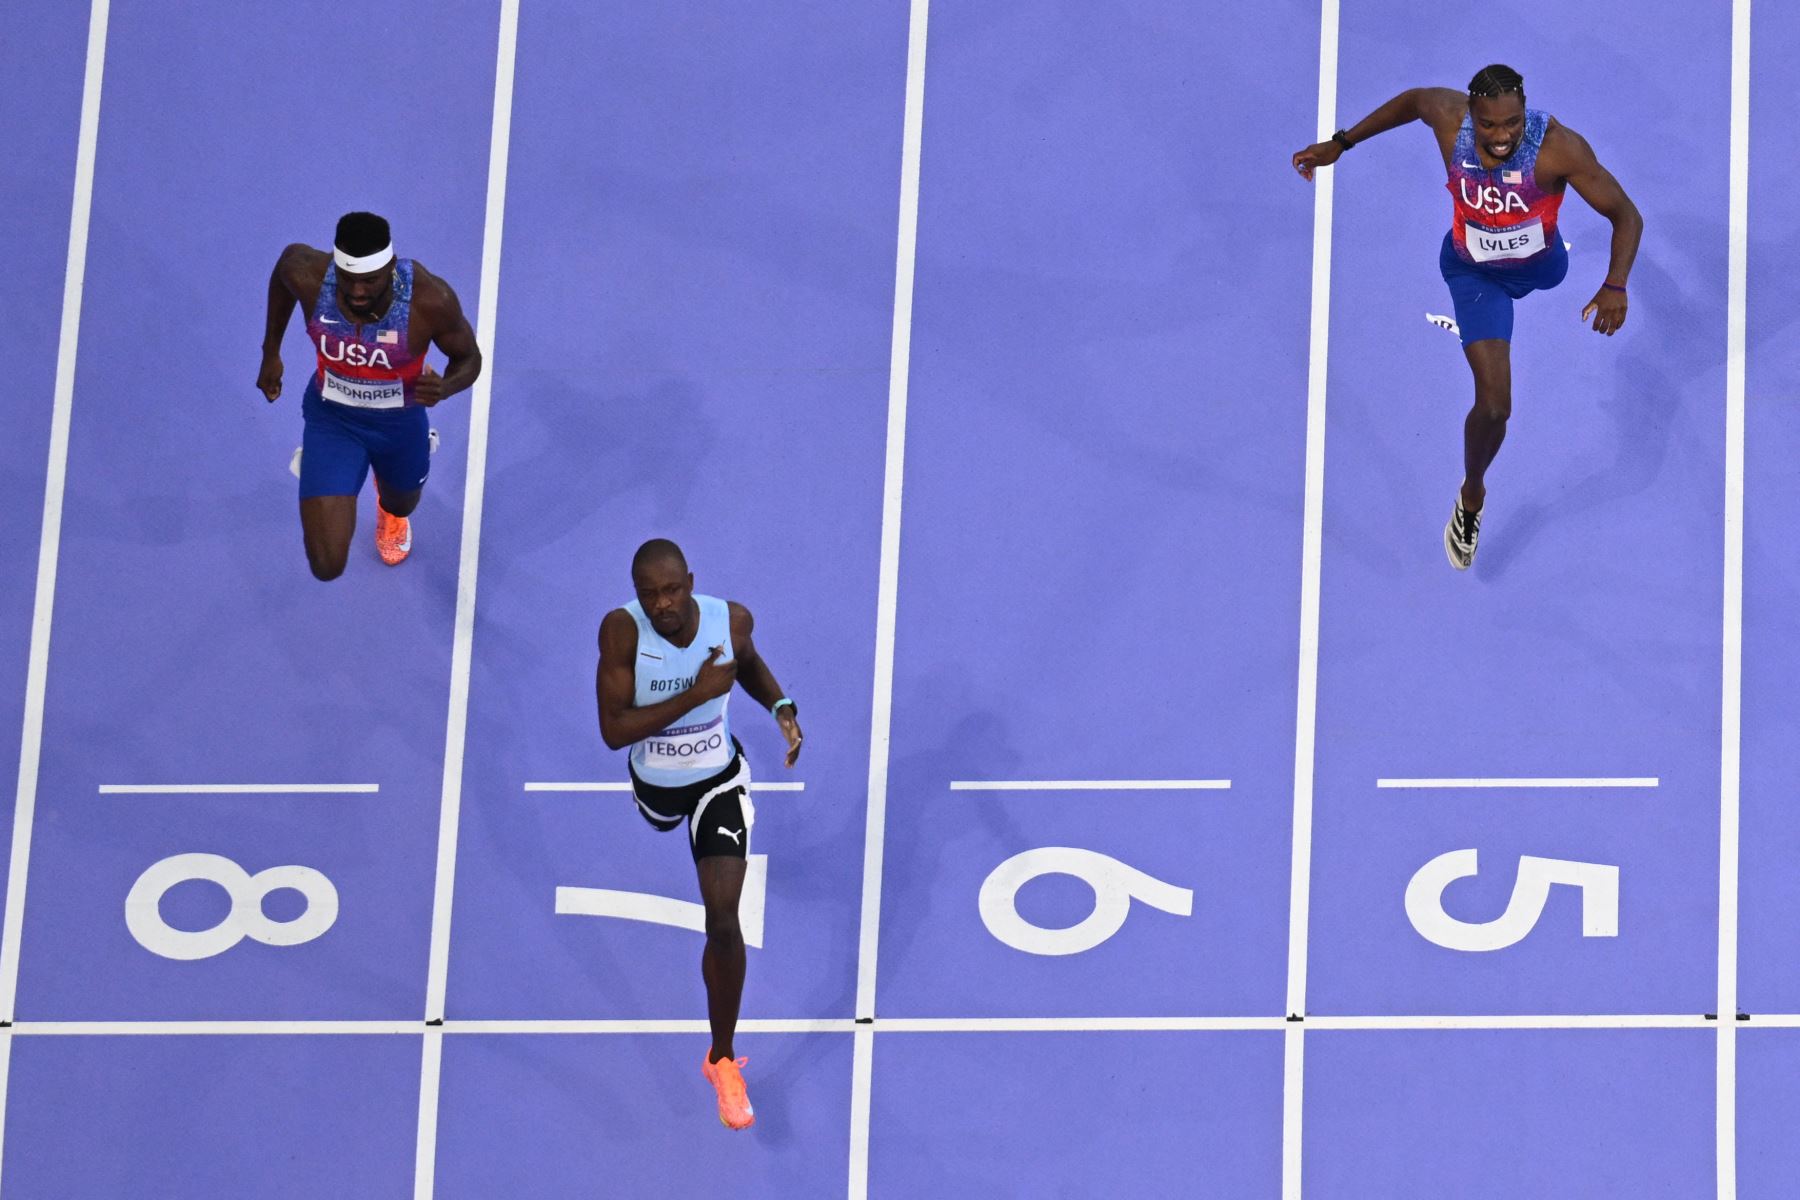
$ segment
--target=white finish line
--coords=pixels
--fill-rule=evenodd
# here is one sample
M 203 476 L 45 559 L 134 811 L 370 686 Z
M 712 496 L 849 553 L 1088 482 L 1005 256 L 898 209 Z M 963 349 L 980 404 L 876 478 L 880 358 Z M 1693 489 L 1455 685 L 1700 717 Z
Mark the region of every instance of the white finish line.
M 1580 1030 L 1709 1029 L 1721 1024 L 1703 1014 L 1659 1014 L 1313 1015 L 1298 1023 L 1279 1016 L 954 1017 L 926 1018 L 879 1018 L 863 1025 L 848 1017 L 743 1019 L 736 1028 L 742 1034 L 870 1034 L 1110 1032 L 1234 1032 L 1271 1033 L 1303 1027 L 1320 1032 L 1424 1030 Z M 693 1035 L 709 1033 L 708 1021 L 699 1019 L 449 1019 L 433 1027 L 416 1018 L 408 1020 L 262 1020 L 24 1021 L 13 1024 L 9 1033 L 18 1036 L 419 1036 L 428 1032 L 446 1035 Z M 1762 1014 L 1730 1025 L 1788 1029 L 1800 1027 L 1800 1014 Z

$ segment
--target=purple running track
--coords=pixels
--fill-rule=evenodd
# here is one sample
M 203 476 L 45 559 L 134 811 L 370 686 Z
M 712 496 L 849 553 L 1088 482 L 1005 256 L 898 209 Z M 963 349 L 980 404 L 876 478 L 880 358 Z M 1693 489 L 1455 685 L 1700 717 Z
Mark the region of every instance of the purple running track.
M 1290 913 L 1299 687 L 1314 195 L 1286 162 L 1316 124 L 1320 10 L 1295 0 L 1235 11 L 1143 0 L 1117 12 L 936 3 L 930 11 L 891 696 L 874 692 L 909 7 L 520 4 L 470 665 L 452 678 L 471 398 L 447 401 L 410 562 L 389 571 L 373 555 L 370 504 L 345 578 L 320 586 L 305 569 L 288 466 L 311 353 L 296 325 L 285 342 L 286 394 L 271 408 L 253 390 L 267 271 L 287 241 L 325 245 L 341 210 L 369 207 L 478 313 L 500 4 L 391 5 L 379 69 L 336 54 L 330 5 L 183 10 L 111 4 L 41 744 L 9 1068 L 0 1195 L 404 1195 L 412 1186 L 421 1105 L 435 1105 L 435 1197 L 689 1195 L 727 1179 L 756 1196 L 907 1195 L 1282 1194 L 1283 1150 L 1298 1151 L 1308 1200 L 1384 1195 L 1678 1197 L 1714 1194 L 1722 862 L 1739 871 L 1738 1196 L 1785 1196 L 1800 1023 L 1800 819 L 1792 802 L 1796 488 L 1795 201 L 1767 165 L 1795 160 L 1800 120 L 1783 69 L 1800 15 L 1762 4 L 1752 29 L 1741 856 L 1720 853 L 1723 703 L 1731 41 L 1730 6 L 1600 4 L 1498 29 L 1490 6 L 1362 0 L 1342 5 L 1336 112 L 1346 126 L 1406 85 L 1460 85 L 1487 58 L 1521 67 L 1533 101 L 1586 136 L 1647 216 L 1626 330 L 1600 340 L 1577 317 L 1606 270 L 1608 226 L 1573 195 L 1562 209 L 1569 279 L 1518 304 L 1512 421 L 1473 571 L 1453 573 L 1441 552 L 1471 388 L 1435 263 L 1449 208 L 1429 135 L 1404 128 L 1354 150 L 1335 171 L 1309 907 Z M 775 725 L 741 694 L 733 709 L 759 785 L 755 839 L 768 879 L 738 1040 L 760 1120 L 748 1136 L 720 1131 L 703 1081 L 699 934 L 648 921 L 558 914 L 558 887 L 697 900 L 687 849 L 637 816 L 593 720 L 594 633 L 645 537 L 680 540 L 703 590 L 744 602 L 809 734 L 798 769 L 783 771 Z M 31 116 L 0 122 L 6 262 L 0 341 L 13 370 L 0 400 L 0 768 L 19 765 L 87 28 L 85 8 L 28 0 L 0 17 L 0 68 Z M 243 942 L 193 961 L 153 953 L 126 925 L 126 896 L 152 865 L 191 852 L 320 872 L 338 901 L 330 929 L 295 946 Z M 1478 953 L 1440 943 L 1507 910 L 1522 855 L 1616 873 L 1617 933 L 1585 937 L 1581 892 L 1558 884 L 1516 945 Z M 442 796 L 459 796 L 441 1073 L 420 1072 Z M 865 886 L 880 889 L 872 1056 L 858 1074 L 853 1037 Z M 1654 788 L 1379 788 L 1381 778 L 1655 777 Z M 883 873 L 863 879 L 872 732 L 889 716 Z M 166 891 L 159 919 L 189 933 L 227 920 L 227 892 L 194 879 Z M 1473 849 L 1481 870 L 1444 888 L 1422 929 L 1407 886 L 1430 861 Z M 1303 1096 L 1283 1076 L 1294 962 L 1306 962 Z M 1068 930 L 1124 891 L 1122 921 L 1083 949 Z M 239 794 L 104 794 L 106 785 L 263 784 Z M 464 770 L 445 787 L 446 730 L 467 694 Z M 1524 1014 L 1580 1028 L 1423 1028 Z M 259 905 L 277 923 L 319 902 L 277 887 Z M 376 792 L 293 794 L 270 786 L 374 784 Z

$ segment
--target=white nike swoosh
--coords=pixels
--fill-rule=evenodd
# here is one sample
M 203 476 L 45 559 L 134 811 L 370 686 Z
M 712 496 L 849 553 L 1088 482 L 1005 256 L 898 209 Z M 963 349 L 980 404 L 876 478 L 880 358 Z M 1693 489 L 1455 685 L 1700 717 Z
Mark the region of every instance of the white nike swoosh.
M 343 323 L 329 318 L 321 317 L 319 319 L 321 324 L 336 324 Z
M 1479 163 L 1469 163 L 1465 162 L 1460 164 L 1467 169 L 1482 169 Z

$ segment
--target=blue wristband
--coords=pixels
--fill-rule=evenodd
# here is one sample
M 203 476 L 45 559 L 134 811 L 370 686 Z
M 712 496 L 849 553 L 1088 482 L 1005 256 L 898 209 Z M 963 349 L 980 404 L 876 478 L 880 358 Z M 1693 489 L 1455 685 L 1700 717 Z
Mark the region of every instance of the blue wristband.
M 784 706 L 797 708 L 795 701 L 784 696 L 769 707 L 772 715 L 776 715 Z

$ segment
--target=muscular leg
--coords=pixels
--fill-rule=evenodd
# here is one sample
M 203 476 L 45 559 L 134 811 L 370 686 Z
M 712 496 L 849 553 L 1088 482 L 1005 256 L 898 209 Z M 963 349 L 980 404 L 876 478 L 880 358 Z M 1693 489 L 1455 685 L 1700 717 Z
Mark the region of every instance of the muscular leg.
M 344 571 L 355 527 L 357 498 L 353 495 L 326 495 L 300 498 L 300 513 L 306 552 L 312 572 L 321 582 L 337 578 Z
M 403 493 L 391 493 L 376 477 L 376 485 L 380 507 L 391 516 L 406 517 L 415 509 L 422 495 L 422 488 Z
M 738 905 L 746 870 L 746 859 L 713 854 L 699 859 L 697 866 L 705 915 L 706 941 L 702 959 L 702 971 L 708 998 L 708 1012 L 712 1041 L 708 1062 L 734 1057 L 733 1038 L 746 971 L 746 954 L 738 917 Z
M 1465 479 L 1461 492 L 1463 509 L 1472 513 L 1481 511 L 1485 496 L 1484 474 L 1503 443 L 1511 408 L 1510 369 L 1510 341 L 1498 338 L 1489 338 L 1466 345 L 1465 352 L 1474 376 L 1475 401 L 1465 421 Z

